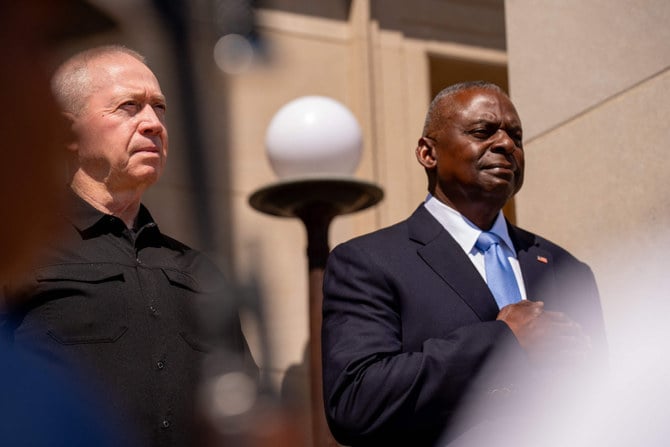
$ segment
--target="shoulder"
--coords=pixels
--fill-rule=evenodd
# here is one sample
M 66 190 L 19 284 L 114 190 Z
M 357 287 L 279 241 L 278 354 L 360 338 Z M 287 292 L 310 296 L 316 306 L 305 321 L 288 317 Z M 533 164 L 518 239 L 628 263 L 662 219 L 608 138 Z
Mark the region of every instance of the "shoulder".
M 433 218 L 423 205 L 420 205 L 408 218 L 391 225 L 363 235 L 355 237 L 339 245 L 336 249 L 342 249 L 352 247 L 359 247 L 367 249 L 377 249 L 381 251 L 397 251 L 404 246 L 414 247 L 418 244 L 421 245 L 434 238 L 441 232 L 444 231 L 440 224 Z
M 192 248 L 188 245 L 172 237 L 167 235 L 160 231 L 160 236 L 163 242 L 163 245 L 170 249 L 184 253 L 190 253 L 194 255 L 201 255 L 199 251 Z
M 162 232 L 158 226 L 153 236 L 153 257 L 158 256 L 161 258 L 155 262 L 167 271 L 175 271 L 197 278 L 200 282 L 217 284 L 221 282 L 225 282 L 225 275 L 215 260 L 208 254 L 198 249 L 192 247 L 186 243 Z M 206 287 L 211 289 L 211 285 Z
M 404 244 L 409 243 L 409 235 L 407 221 L 402 221 L 384 228 L 379 229 L 366 234 L 360 235 L 339 244 L 333 249 L 333 253 L 357 251 L 361 251 L 370 255 L 392 251 L 396 251 Z
M 554 260 L 558 262 L 580 264 L 587 265 L 577 258 L 567 249 L 556 243 L 548 239 L 537 234 L 511 224 L 508 227 L 517 252 L 526 252 L 534 250 L 538 250 L 546 252 L 550 254 Z
M 421 207 L 422 211 L 418 210 L 407 219 L 369 233 L 355 237 L 336 246 L 329 255 L 326 267 L 327 272 L 343 268 L 347 271 L 383 271 L 392 276 L 401 275 L 410 265 L 419 262 L 418 253 L 423 246 L 445 230 L 435 220 L 427 225 L 422 224 L 421 217 L 426 208 Z
M 187 244 L 173 237 L 166 235 L 161 232 L 160 236 L 162 240 L 162 246 L 178 253 L 178 258 L 180 258 L 188 265 L 195 267 L 197 266 L 206 270 L 219 271 L 219 269 L 213 259 L 207 254 L 198 249 L 194 248 Z

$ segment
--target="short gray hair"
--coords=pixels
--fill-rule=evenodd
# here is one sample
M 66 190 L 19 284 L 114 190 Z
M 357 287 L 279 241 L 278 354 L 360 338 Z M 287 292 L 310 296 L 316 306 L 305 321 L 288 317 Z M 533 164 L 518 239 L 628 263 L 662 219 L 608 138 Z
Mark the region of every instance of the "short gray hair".
M 52 91 L 62 111 L 78 115 L 84 110 L 87 99 L 91 92 L 91 79 L 89 73 L 89 64 L 93 61 L 108 55 L 122 53 L 133 57 L 146 65 L 146 59 L 143 55 L 136 51 L 121 45 L 104 45 L 85 50 L 75 54 L 62 63 L 56 71 L 51 81 Z
M 478 80 L 474 81 L 467 81 L 454 84 L 447 87 L 442 90 L 434 97 L 429 106 L 425 119 L 422 136 L 426 137 L 435 122 L 439 122 L 442 117 L 442 115 L 445 111 L 441 104 L 444 99 L 450 99 L 458 93 L 464 91 L 474 89 L 483 89 L 496 91 L 505 95 L 508 96 L 501 87 L 494 83 L 487 81 Z

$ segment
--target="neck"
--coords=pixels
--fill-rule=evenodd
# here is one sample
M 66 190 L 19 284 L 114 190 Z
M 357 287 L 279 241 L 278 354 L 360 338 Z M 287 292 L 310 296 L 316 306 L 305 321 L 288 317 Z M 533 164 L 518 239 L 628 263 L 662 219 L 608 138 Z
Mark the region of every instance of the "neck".
M 89 181 L 89 182 L 79 180 L 75 177 L 70 186 L 75 193 L 92 206 L 103 213 L 112 215 L 122 220 L 128 228 L 132 228 L 139 211 L 142 195 L 142 191 L 134 190 L 111 191 L 103 184 Z
M 479 228 L 485 231 L 490 230 L 494 223 L 502 206 L 492 205 L 493 204 L 466 200 L 458 202 L 450 199 L 444 195 L 438 194 L 436 198 L 459 212 Z
M 456 209 L 479 228 L 484 231 L 487 231 L 491 229 L 498 215 L 499 210 L 495 210 L 494 212 L 490 210 L 482 210 L 472 209 L 472 207 L 464 209 L 461 207 Z

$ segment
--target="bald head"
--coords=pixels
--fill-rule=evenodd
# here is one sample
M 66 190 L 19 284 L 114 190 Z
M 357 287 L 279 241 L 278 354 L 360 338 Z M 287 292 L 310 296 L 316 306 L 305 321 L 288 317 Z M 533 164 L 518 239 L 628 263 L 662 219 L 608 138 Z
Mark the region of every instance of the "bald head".
M 132 57 L 145 64 L 147 59 L 139 53 L 121 45 L 110 45 L 98 47 L 80 52 L 71 57 L 60 66 L 52 78 L 51 86 L 55 97 L 63 112 L 78 115 L 83 112 L 88 98 L 93 93 L 94 85 L 90 71 L 92 62 L 115 54 L 125 54 Z

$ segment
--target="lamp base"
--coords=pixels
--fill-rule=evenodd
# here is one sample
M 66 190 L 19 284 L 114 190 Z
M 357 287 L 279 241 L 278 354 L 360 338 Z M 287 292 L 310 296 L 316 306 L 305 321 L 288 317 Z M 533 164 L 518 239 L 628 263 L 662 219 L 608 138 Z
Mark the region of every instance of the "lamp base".
M 267 214 L 283 217 L 301 217 L 306 208 L 318 205 L 332 210 L 333 216 L 355 212 L 372 206 L 383 199 L 383 190 L 374 184 L 367 182 L 345 177 L 303 178 L 284 180 L 259 189 L 250 196 L 249 203 L 253 208 Z

